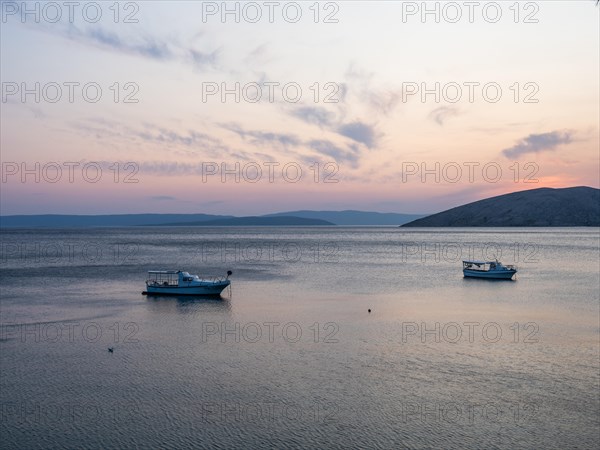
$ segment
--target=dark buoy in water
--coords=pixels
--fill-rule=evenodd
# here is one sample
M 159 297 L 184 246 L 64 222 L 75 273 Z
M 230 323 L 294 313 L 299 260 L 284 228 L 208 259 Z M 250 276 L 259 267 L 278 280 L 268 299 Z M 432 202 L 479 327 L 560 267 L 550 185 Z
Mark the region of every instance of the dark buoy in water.
M 368 313 L 371 313 L 371 309 L 368 309 Z
M 108 350 L 109 353 L 113 353 L 114 348 L 113 347 L 109 347 Z

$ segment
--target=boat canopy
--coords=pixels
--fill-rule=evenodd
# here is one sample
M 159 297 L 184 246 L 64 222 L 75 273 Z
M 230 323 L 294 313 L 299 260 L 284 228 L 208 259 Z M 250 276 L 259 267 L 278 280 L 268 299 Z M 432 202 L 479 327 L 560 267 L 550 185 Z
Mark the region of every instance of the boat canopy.
M 172 270 L 168 270 L 166 271 L 148 271 L 149 274 L 177 274 L 181 272 L 182 271 L 176 270 L 178 271 Z
M 474 264 L 479 265 L 490 264 L 490 262 L 481 261 L 473 260 L 463 260 L 463 264 Z

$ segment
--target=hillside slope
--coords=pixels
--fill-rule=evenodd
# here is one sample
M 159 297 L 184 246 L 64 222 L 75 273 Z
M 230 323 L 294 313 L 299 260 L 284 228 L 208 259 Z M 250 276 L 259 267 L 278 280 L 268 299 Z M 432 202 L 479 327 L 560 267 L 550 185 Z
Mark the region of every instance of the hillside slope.
M 555 226 L 561 227 L 574 226 L 600 226 L 600 190 L 589 187 L 573 187 L 560 189 L 542 188 L 517 192 L 498 196 L 478 201 L 454 208 L 401 225 L 405 227 L 516 227 L 538 226 L 542 227 Z

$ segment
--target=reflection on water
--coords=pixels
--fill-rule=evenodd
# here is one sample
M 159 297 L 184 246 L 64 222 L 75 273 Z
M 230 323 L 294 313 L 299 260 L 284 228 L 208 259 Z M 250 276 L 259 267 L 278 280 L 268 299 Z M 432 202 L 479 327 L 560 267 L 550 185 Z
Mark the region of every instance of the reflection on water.
M 178 295 L 162 295 L 146 294 L 148 309 L 153 312 L 162 313 L 174 312 L 185 313 L 199 313 L 203 312 L 211 313 L 219 311 L 231 311 L 231 299 L 220 295 L 204 295 L 200 296 L 186 295 L 176 296 Z
M 516 282 L 518 274 L 514 274 L 513 278 L 485 278 L 467 277 L 463 277 L 463 281 L 468 283 L 469 282 L 486 282 L 490 283 L 497 282 Z

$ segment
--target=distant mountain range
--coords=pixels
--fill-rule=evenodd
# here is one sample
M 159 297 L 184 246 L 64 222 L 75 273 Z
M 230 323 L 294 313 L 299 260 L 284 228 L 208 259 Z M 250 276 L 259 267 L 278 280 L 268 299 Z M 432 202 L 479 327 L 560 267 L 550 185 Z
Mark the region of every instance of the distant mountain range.
M 401 225 L 405 227 L 543 227 L 600 226 L 600 190 L 589 187 L 574 187 L 560 189 L 542 188 L 512 193 L 489 198 L 457 207 Z
M 350 210 L 342 211 L 320 211 L 304 210 L 276 213 L 258 216 L 238 217 L 227 215 L 189 214 L 133 214 L 111 215 L 22 215 L 0 216 L 0 227 L 53 227 L 57 228 L 74 227 L 178 226 L 316 226 L 355 225 L 421 227 L 520 227 L 537 226 L 541 227 L 564 226 L 600 226 L 600 190 L 589 187 L 573 187 L 560 189 L 542 188 L 512 193 L 481 200 L 428 216 L 424 215 L 370 212 Z
M 336 211 L 322 211 L 300 210 L 298 211 L 284 212 L 266 215 L 262 217 L 292 216 L 313 219 L 325 220 L 337 225 L 400 225 L 426 216 L 426 214 L 410 214 L 388 213 L 369 212 L 352 210 Z
M 240 217 L 220 215 L 196 214 L 134 214 L 112 215 L 16 215 L 0 217 L 0 227 L 6 228 L 13 227 L 53 227 L 57 228 L 72 227 L 110 227 L 145 226 L 322 226 L 345 225 L 392 225 L 396 226 L 424 216 L 420 215 L 356 211 L 312 211 L 304 210 L 271 214 L 260 216 Z
M 266 217 L 264 216 L 251 216 L 247 217 L 238 217 L 218 219 L 201 221 L 168 223 L 160 224 L 162 226 L 316 226 L 332 226 L 336 224 L 323 220 L 289 216 Z
M 169 222 L 198 222 L 212 220 L 233 218 L 233 216 L 222 216 L 203 214 L 124 214 L 120 215 L 22 215 L 0 216 L 0 227 L 89 227 L 122 226 L 159 225 Z

